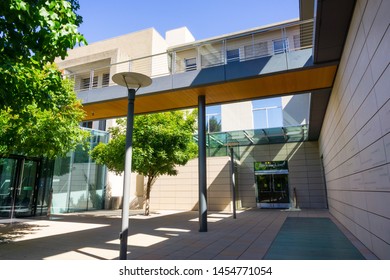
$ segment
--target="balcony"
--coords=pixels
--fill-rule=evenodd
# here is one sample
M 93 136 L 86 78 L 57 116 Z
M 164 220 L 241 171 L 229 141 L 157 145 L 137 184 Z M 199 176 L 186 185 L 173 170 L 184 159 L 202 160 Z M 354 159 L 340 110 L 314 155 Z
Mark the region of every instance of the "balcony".
M 138 72 L 154 78 L 165 76 L 171 76 L 177 74 L 221 66 L 228 69 L 232 63 L 241 62 L 264 62 L 261 64 L 274 64 L 264 68 L 262 73 L 278 70 L 292 69 L 302 66 L 302 61 L 306 59 L 305 63 L 310 63 L 312 47 L 313 20 L 301 22 L 296 22 L 264 29 L 250 31 L 212 40 L 202 41 L 171 49 L 164 53 L 156 54 L 151 56 L 138 58 L 113 64 L 107 64 L 88 69 L 79 68 L 72 73 L 65 68 L 65 75 L 75 81 L 75 91 L 77 92 L 115 85 L 110 78 L 116 73 L 126 71 Z M 276 63 L 266 63 L 271 60 Z M 295 55 L 299 50 L 300 56 Z
M 88 65 L 80 65 L 75 72 L 65 68 L 64 74 L 75 81 L 75 89 L 83 103 L 87 114 L 86 120 L 120 117 L 126 115 L 127 91 L 123 88 L 115 85 L 110 78 L 116 73 L 126 71 L 138 72 L 153 78 L 152 86 L 140 89 L 137 93 L 135 113 L 144 113 L 195 107 L 198 95 L 205 95 L 207 105 L 278 95 L 307 91 L 329 87 L 332 83 L 336 67 L 335 65 L 319 68 L 313 65 L 312 57 L 313 41 L 313 20 L 305 20 L 286 23 L 269 27 L 241 32 L 208 40 L 198 41 L 169 49 L 165 52 L 146 57 L 137 58 L 112 64 L 100 62 L 97 67 L 88 67 Z

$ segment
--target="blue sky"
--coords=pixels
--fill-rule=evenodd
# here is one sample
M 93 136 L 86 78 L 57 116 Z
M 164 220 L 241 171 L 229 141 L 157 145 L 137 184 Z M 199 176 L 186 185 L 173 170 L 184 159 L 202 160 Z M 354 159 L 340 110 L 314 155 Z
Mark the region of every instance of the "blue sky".
M 79 0 L 80 8 L 78 12 L 83 18 L 83 23 L 79 29 L 90 43 L 148 28 L 153 27 L 163 36 L 167 30 L 187 26 L 197 40 L 208 38 L 273 23 L 299 17 L 299 0 L 246 0 L 242 1 L 224 0 L 199 0 L 195 1 L 177 0 L 136 0 L 111 0 L 107 1 L 97 0 Z

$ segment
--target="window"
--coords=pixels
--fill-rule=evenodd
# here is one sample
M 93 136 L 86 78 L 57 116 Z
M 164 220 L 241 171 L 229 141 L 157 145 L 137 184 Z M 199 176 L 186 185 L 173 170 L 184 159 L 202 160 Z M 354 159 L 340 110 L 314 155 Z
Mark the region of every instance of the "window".
M 187 58 L 189 59 L 184 59 L 185 65 L 185 71 L 192 71 L 197 69 L 196 58 Z
M 80 89 L 82 90 L 86 90 L 90 89 L 90 78 L 85 78 L 81 80 L 81 84 Z M 93 78 L 92 88 L 97 88 L 98 84 L 98 78 L 99 77 L 95 76 Z
M 281 102 L 281 97 L 271 98 L 252 101 L 252 106 L 253 118 L 254 128 L 256 129 L 276 127 L 283 127 L 283 118 Z
M 217 106 L 210 106 L 206 108 L 206 131 L 207 133 L 216 132 L 220 132 L 222 131 L 221 124 L 221 106 L 219 105 L 215 105 Z
M 268 48 L 268 42 L 261 42 L 246 46 L 245 45 L 244 50 L 245 58 L 247 59 L 261 57 L 267 56 L 269 55 Z
M 227 63 L 237 61 L 239 61 L 239 49 L 231 49 L 233 50 L 228 50 L 226 51 L 226 55 Z
M 85 78 L 81 80 L 81 84 L 80 89 L 83 90 L 88 90 L 90 85 L 90 78 Z
M 91 121 L 86 121 L 81 123 L 81 127 L 88 128 L 92 129 L 93 122 Z
M 102 79 L 102 87 L 107 87 L 109 85 L 109 81 L 110 75 L 109 73 L 104 73 Z
M 288 43 L 287 39 L 277 39 L 279 40 L 274 40 L 273 42 L 274 54 L 278 54 L 283 53 L 288 51 Z

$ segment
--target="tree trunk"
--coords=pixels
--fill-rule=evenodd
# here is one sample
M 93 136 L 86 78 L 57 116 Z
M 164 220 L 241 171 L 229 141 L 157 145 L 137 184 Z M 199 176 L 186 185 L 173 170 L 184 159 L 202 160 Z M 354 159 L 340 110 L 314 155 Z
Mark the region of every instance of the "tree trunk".
M 145 210 L 144 214 L 145 216 L 149 216 L 150 212 L 150 193 L 153 180 L 153 177 L 148 177 L 147 185 L 146 186 L 145 203 Z

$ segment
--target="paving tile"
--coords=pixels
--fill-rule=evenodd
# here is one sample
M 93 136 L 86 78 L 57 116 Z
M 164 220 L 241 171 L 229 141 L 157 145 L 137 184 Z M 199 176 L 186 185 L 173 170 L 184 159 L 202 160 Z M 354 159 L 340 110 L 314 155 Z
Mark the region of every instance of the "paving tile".
M 128 259 L 147 260 L 171 259 L 184 260 L 204 260 L 215 259 L 223 260 L 227 259 L 260 260 L 265 256 L 283 224 L 288 217 L 323 217 L 335 220 L 326 210 L 305 210 L 294 212 L 282 211 L 275 209 L 248 209 L 237 214 L 237 219 L 233 219 L 230 213 L 221 213 L 217 212 L 209 213 L 211 217 L 219 217 L 219 221 L 208 224 L 209 232 L 198 232 L 199 224 L 190 220 L 197 220 L 198 212 L 168 211 L 155 212 L 149 217 L 145 217 L 136 212 L 130 218 L 129 235 L 134 238 L 129 238 Z M 0 259 L 117 259 L 119 255 L 119 242 L 118 235 L 121 225 L 120 210 L 116 211 L 103 211 L 76 213 L 53 216 L 49 219 L 28 219 L 19 222 L 30 223 L 40 223 L 45 226 L 9 243 L 0 243 Z M 335 221 L 337 225 L 361 252 L 374 258 L 366 248 L 344 228 Z M 292 259 L 296 258 L 296 254 L 302 252 L 302 248 L 295 246 L 293 253 L 287 253 L 280 250 L 279 254 Z M 306 240 L 308 236 L 305 232 L 300 232 L 307 246 L 317 243 Z M 335 252 L 317 242 L 320 247 L 330 255 Z M 339 248 L 338 254 L 348 258 L 348 252 Z M 341 243 L 337 238 L 331 242 Z M 316 234 L 323 233 L 316 230 Z

